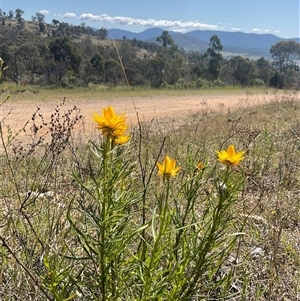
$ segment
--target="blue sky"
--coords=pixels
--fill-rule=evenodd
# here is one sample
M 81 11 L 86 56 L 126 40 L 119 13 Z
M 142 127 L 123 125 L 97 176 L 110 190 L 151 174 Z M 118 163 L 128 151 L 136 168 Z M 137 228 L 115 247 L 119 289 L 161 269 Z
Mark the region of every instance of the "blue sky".
M 250 33 L 271 33 L 283 38 L 291 38 L 300 37 L 300 7 L 299 0 L 0 0 L 1 9 L 6 12 L 20 8 L 25 12 L 24 18 L 28 20 L 37 12 L 45 13 L 45 21 L 49 23 L 54 19 L 76 25 L 85 22 L 86 25 L 97 28 L 106 27 L 107 29 L 118 28 L 136 32 L 140 32 L 150 27 L 158 27 L 172 31 L 186 32 L 198 29 L 208 30 L 239 31 Z

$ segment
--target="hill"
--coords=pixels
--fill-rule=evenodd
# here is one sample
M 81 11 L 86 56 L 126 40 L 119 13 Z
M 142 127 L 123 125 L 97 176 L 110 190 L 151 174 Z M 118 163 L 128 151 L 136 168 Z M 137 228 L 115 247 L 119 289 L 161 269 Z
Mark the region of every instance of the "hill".
M 262 56 L 266 58 L 271 58 L 270 51 L 271 46 L 282 40 L 286 40 L 272 34 L 263 34 L 236 32 L 215 31 L 207 30 L 195 30 L 185 33 L 180 33 L 169 30 L 169 33 L 179 48 L 187 52 L 194 51 L 203 53 L 207 50 L 210 40 L 213 35 L 217 35 L 220 39 L 223 46 L 223 50 L 222 54 L 226 59 L 236 55 L 239 55 L 256 59 Z M 62 23 L 58 26 L 44 23 L 44 29 L 40 27 L 39 22 L 25 21 L 23 27 L 36 36 L 38 35 L 47 37 L 50 33 L 51 37 L 58 36 L 67 35 L 71 38 L 77 40 L 87 35 L 91 37 L 96 44 L 107 44 L 101 35 L 102 29 L 88 27 L 84 28 L 80 26 L 70 26 L 66 23 Z M 157 43 L 156 38 L 162 34 L 163 29 L 159 28 L 150 28 L 138 33 L 120 29 L 111 29 L 107 30 L 107 39 L 120 40 L 126 39 L 131 40 L 135 39 L 139 41 Z M 16 20 L 9 20 L 9 27 L 13 28 L 20 27 Z M 300 42 L 300 38 L 291 38 L 297 42 Z M 9 34 L 9 30 L 4 33 Z M 44 34 L 39 31 L 44 30 Z M 99 43 L 99 36 L 101 41 Z
M 272 60 L 268 60 L 271 46 L 281 40 L 273 35 L 264 35 L 207 31 L 193 31 L 188 33 L 168 32 L 178 47 L 165 47 L 156 41 L 157 37 L 161 36 L 164 31 L 160 28 L 152 28 L 139 33 L 115 29 L 109 32 L 104 28 L 96 29 L 83 24 L 75 26 L 67 23 L 53 22 L 49 24 L 42 22 L 19 20 L 10 20 L 2 23 L 0 33 L 0 56 L 9 67 L 6 73 L 8 79 L 21 85 L 32 84 L 72 87 L 77 86 L 87 87 L 91 84 L 120 85 L 125 84 L 123 71 L 120 67 L 120 59 L 126 68 L 127 80 L 133 86 L 149 86 L 153 88 L 171 88 L 181 89 L 206 87 L 212 85 L 268 85 L 272 81 L 272 85 L 278 85 L 279 80 L 275 69 Z M 218 34 L 224 47 L 222 53 L 225 60 L 220 60 L 217 68 L 213 68 L 211 59 L 206 55 L 211 37 Z M 297 70 L 291 69 L 287 82 L 289 87 L 297 86 L 299 77 Z M 281 88 L 284 83 L 280 81 Z
M 223 51 L 226 56 L 232 56 L 238 54 L 244 56 L 258 57 L 262 56 L 266 57 L 270 57 L 270 53 L 269 53 L 271 46 L 282 40 L 288 40 L 276 36 L 272 34 L 261 34 L 236 32 L 212 31 L 208 30 L 196 30 L 183 34 L 176 32 L 169 31 L 169 33 L 178 47 L 187 51 L 196 51 L 203 52 L 207 49 L 210 39 L 213 35 L 217 35 L 220 39 L 223 46 Z M 121 39 L 125 37 L 128 39 L 135 39 L 144 41 L 155 42 L 156 37 L 160 36 L 163 31 L 161 28 L 151 28 L 139 33 L 138 33 L 117 29 L 112 29 L 108 30 L 109 36 L 114 39 Z M 300 42 L 300 38 L 293 38 L 291 39 Z

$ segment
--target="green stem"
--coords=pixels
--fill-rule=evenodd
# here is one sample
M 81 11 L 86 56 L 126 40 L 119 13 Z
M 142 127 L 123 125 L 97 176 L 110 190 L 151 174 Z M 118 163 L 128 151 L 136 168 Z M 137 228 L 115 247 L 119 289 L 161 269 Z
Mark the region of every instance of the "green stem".
M 106 217 L 106 213 L 107 215 L 106 209 L 108 205 L 108 200 L 109 200 L 107 183 L 108 181 L 108 162 L 111 144 L 111 137 L 107 135 L 106 140 L 103 144 L 103 185 L 102 187 L 103 195 L 100 215 L 101 213 L 101 228 L 100 249 L 100 253 L 101 263 L 100 261 L 101 269 L 101 279 L 102 301 L 106 300 L 106 279 L 105 258 L 106 253 L 105 249 L 106 223 L 105 225 Z M 98 194 L 101 200 L 101 193 L 99 190 Z
M 226 188 L 226 184 L 228 181 L 230 173 L 230 169 L 231 168 L 227 167 L 222 183 L 218 183 L 219 195 L 219 200 L 217 206 L 213 210 L 211 222 L 212 222 L 211 226 L 208 232 L 206 240 L 204 244 L 199 253 L 199 256 L 196 263 L 196 271 L 192 279 L 189 284 L 189 289 L 182 295 L 182 299 L 184 300 L 189 297 L 193 290 L 196 284 L 199 280 L 204 271 L 203 270 L 206 259 L 215 242 L 215 235 L 220 227 L 222 222 L 223 217 L 226 213 L 224 210 L 228 209 L 225 203 L 228 199 L 230 197 L 227 193 Z M 222 189 L 221 185 L 224 185 Z
M 159 248 L 159 244 L 162 236 L 165 231 L 166 227 L 167 214 L 168 208 L 168 201 L 170 193 L 170 177 L 168 176 L 164 176 L 164 183 L 166 178 L 166 195 L 164 199 L 165 200 L 164 204 L 160 204 L 159 207 L 159 212 L 160 218 L 159 229 L 158 234 L 155 241 L 154 242 L 153 250 L 150 259 L 149 265 L 147 269 L 147 274 L 145 286 L 145 292 L 144 297 L 147 299 L 151 286 L 152 276 L 152 271 L 155 259 L 157 258 L 157 253 Z

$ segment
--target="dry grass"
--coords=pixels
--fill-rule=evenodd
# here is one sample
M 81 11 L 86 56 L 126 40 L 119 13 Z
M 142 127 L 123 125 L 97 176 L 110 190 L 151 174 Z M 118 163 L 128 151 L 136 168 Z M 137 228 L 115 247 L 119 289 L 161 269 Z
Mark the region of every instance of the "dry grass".
M 151 121 L 142 120 L 139 126 L 132 126 L 131 158 L 133 166 L 138 155 L 145 164 L 145 169 L 151 169 L 160 151 L 162 155 L 171 154 L 183 168 L 182 179 L 194 162 L 204 161 L 208 169 L 215 165 L 215 150 L 226 148 L 230 143 L 247 152 L 241 169 L 234 169 L 233 173 L 243 179 L 243 188 L 239 191 L 234 208 L 237 219 L 234 227 L 244 232 L 225 263 L 232 274 L 231 282 L 228 288 L 228 293 L 222 300 L 298 300 L 300 288 L 300 244 L 300 207 L 299 203 L 300 173 L 299 153 L 300 133 L 300 110 L 299 93 L 272 93 L 264 105 L 251 93 L 243 94 L 241 105 L 230 109 L 220 103 L 214 108 L 204 103 L 186 117 L 158 118 Z M 96 174 L 101 172 L 98 162 L 91 154 L 75 125 L 83 130 L 85 125 L 79 125 L 80 115 L 71 105 L 64 114 L 60 106 L 53 110 L 53 119 L 48 119 L 38 112 L 34 113 L 33 118 L 21 131 L 28 131 L 32 140 L 19 140 L 16 129 L 2 128 L 2 145 L 5 151 L 1 156 L 1 202 L 0 231 L 2 242 L 0 264 L 1 300 L 41 300 L 52 293 L 42 293 L 47 288 L 43 279 L 49 270 L 43 258 L 46 254 L 50 266 L 71 264 L 66 258 L 64 263 L 62 253 L 67 254 L 74 245 L 73 252 L 80 252 L 67 218 L 67 209 L 75 199 L 85 200 L 86 209 L 95 210 L 95 205 L 74 179 L 73 172 L 89 187 Z M 143 172 L 136 167 L 131 175 L 134 179 L 133 191 L 138 191 L 142 185 L 138 184 Z M 204 195 L 212 193 L 209 179 L 197 197 L 198 201 L 202 200 Z M 161 186 L 155 179 L 152 193 L 148 194 L 150 205 Z M 216 300 L 212 293 L 206 300 Z M 47 99 L 54 97 L 57 92 L 53 92 Z M 208 180 L 213 174 L 205 174 Z M 131 204 L 135 209 L 139 208 L 137 204 Z M 62 300 L 50 296 L 50 300 Z M 82 221 L 78 210 L 78 220 Z M 45 98 L 48 92 L 42 92 Z M 96 144 L 101 142 L 93 138 Z M 91 174 L 91 165 L 95 174 Z M 73 300 L 82 300 L 77 296 Z M 41 129 L 42 136 L 37 135 Z

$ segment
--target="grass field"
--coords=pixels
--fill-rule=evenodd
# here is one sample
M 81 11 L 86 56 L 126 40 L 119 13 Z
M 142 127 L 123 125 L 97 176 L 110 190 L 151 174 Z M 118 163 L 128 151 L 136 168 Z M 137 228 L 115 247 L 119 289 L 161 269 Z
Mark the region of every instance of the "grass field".
M 268 89 L 260 87 L 242 88 L 236 86 L 216 87 L 212 88 L 191 90 L 180 90 L 158 89 L 157 90 L 143 87 L 130 88 L 129 90 L 127 86 L 110 87 L 102 85 L 91 85 L 87 88 L 76 88 L 70 89 L 51 87 L 42 87 L 33 85 L 19 86 L 13 83 L 8 85 L 8 88 L 12 97 L 17 100 L 20 100 L 28 98 L 28 94 L 39 95 L 40 99 L 50 100 L 57 97 L 61 98 L 65 96 L 71 97 L 75 96 L 78 98 L 100 97 L 121 98 L 132 96 L 135 98 L 138 97 L 154 97 L 159 95 L 168 96 L 172 96 L 176 95 L 183 96 L 187 94 L 190 95 L 213 94 L 238 94 L 242 95 L 248 92 L 257 93 L 261 93 Z
M 300 166 L 299 162 L 300 122 L 299 92 L 283 92 L 233 89 L 194 91 L 111 90 L 92 88 L 88 90 L 46 90 L 28 86 L 23 93 L 19 87 L 9 87 L 11 98 L 2 106 L 1 137 L 1 166 L 0 255 L 0 300 L 255 300 L 298 300 L 300 288 L 299 202 Z M 102 137 L 103 130 L 86 132 L 86 122 L 91 122 L 92 111 L 84 119 L 76 104 L 83 110 L 85 101 L 92 99 L 92 108 L 102 115 L 102 109 L 112 105 L 118 118 L 124 110 L 118 105 L 128 99 L 128 109 L 133 99 L 140 105 L 139 100 L 167 100 L 170 108 L 181 98 L 187 99 L 185 105 L 192 105 L 193 98 L 203 103 L 181 115 L 169 113 L 153 120 L 141 117 L 125 131 L 132 137 L 128 143 L 117 145 L 113 133 Z M 41 110 L 32 111 L 28 123 L 18 129 L 8 125 L 9 118 L 15 114 L 16 106 L 9 112 L 9 103 L 30 110 L 38 105 Z M 234 145 L 236 152 L 245 152 L 240 164 L 219 161 L 216 151 L 227 150 L 229 145 Z M 244 104 L 230 106 L 226 103 L 233 95 Z M 164 166 L 166 155 L 175 160 L 171 165 Z M 257 95 L 268 95 L 267 101 L 256 100 Z M 48 106 L 52 113 L 43 115 L 43 106 Z M 19 139 L 25 130 L 27 139 Z M 214 106 L 210 98 L 218 97 Z M 103 100 L 94 104 L 94 98 Z

